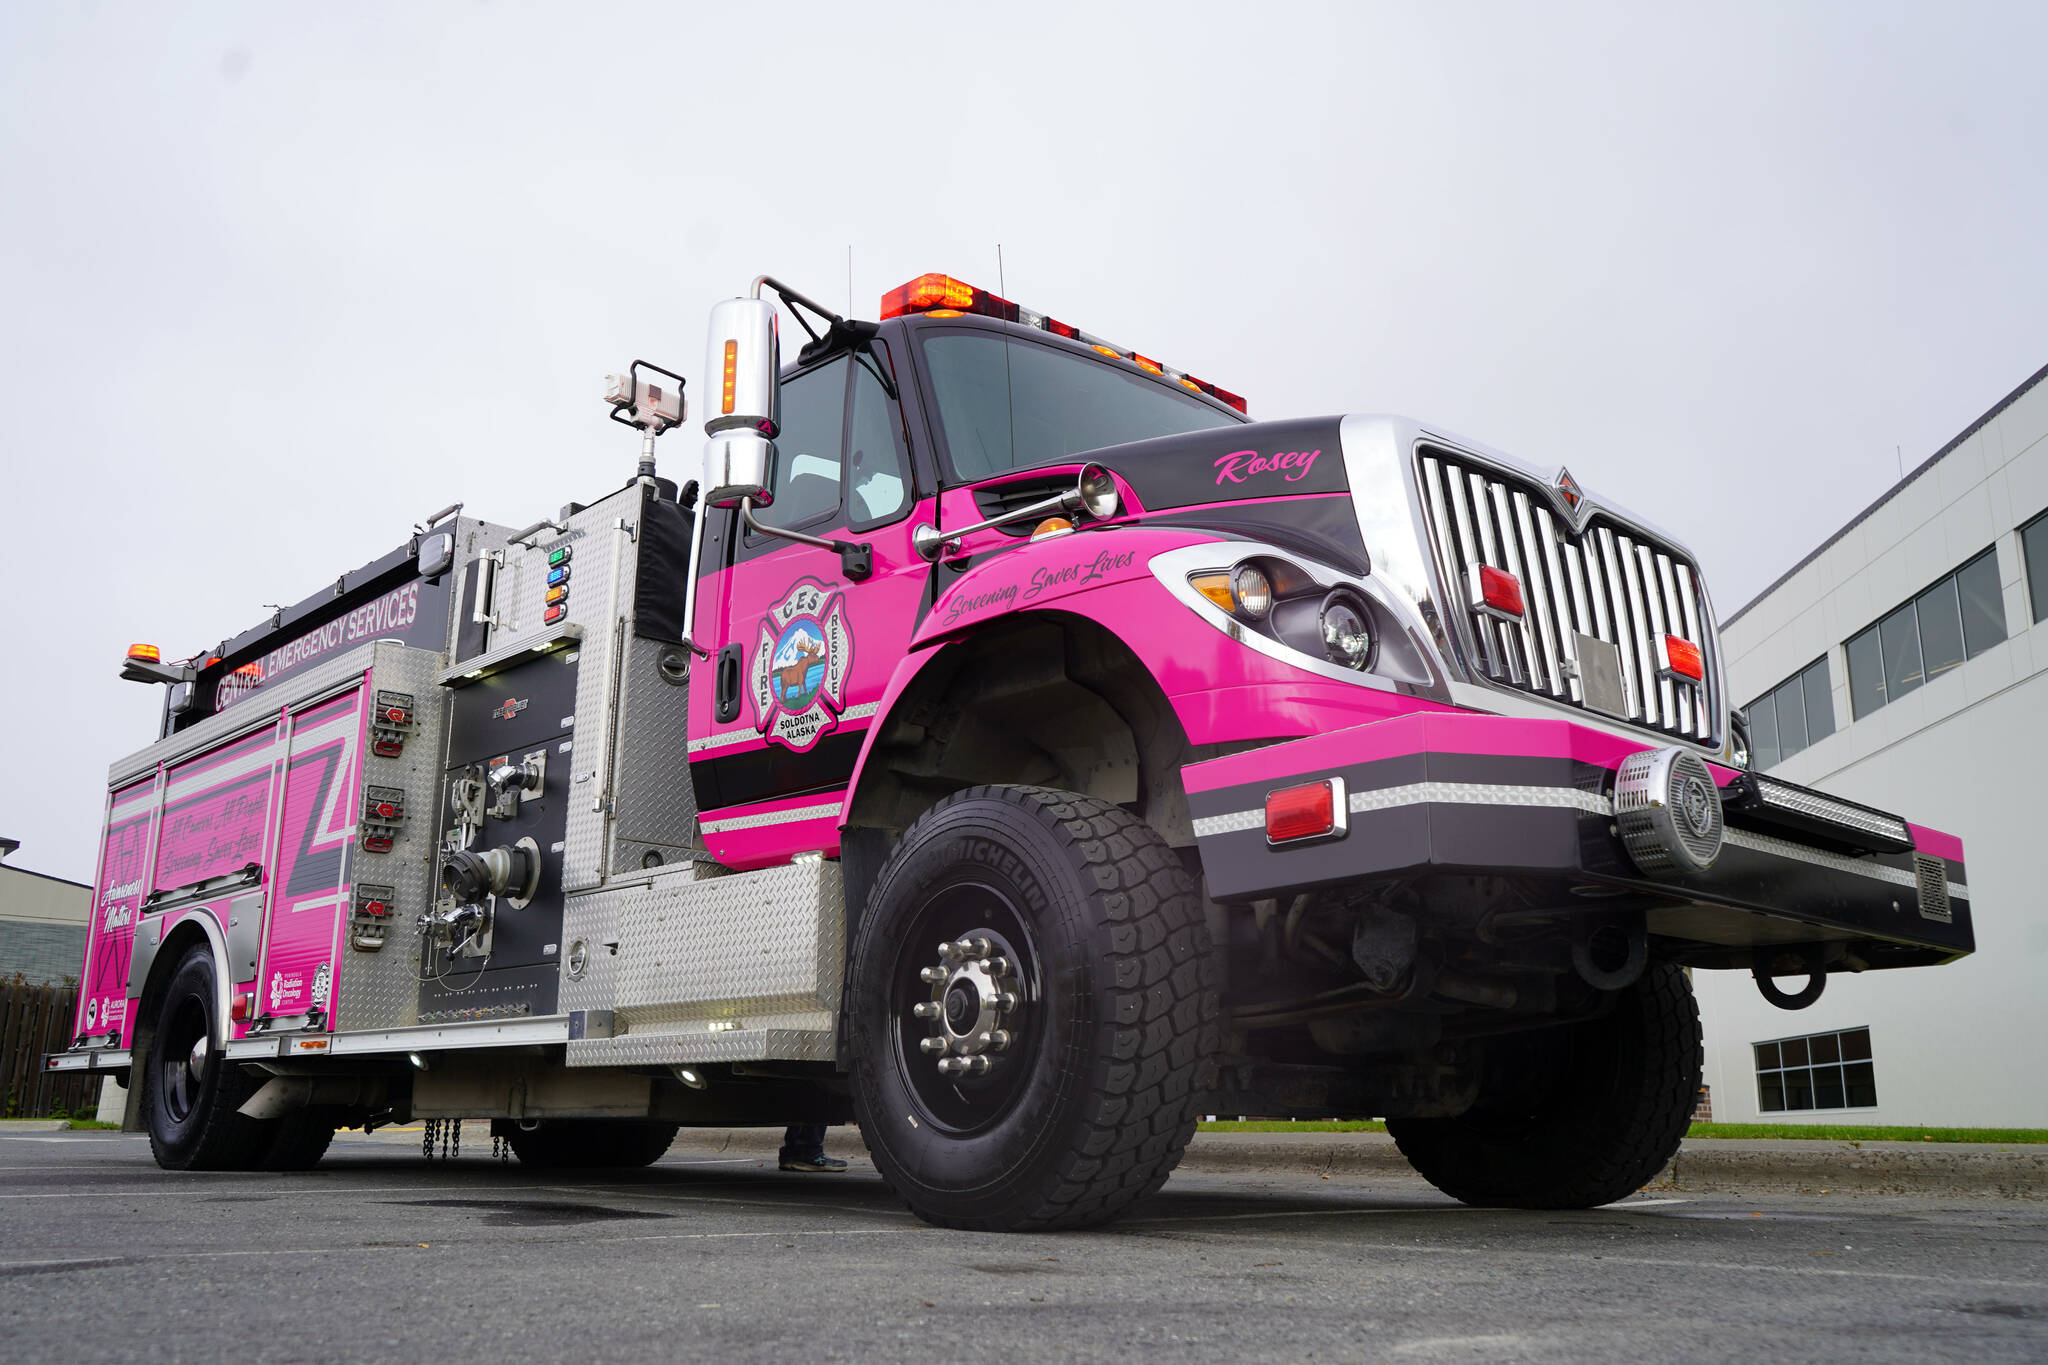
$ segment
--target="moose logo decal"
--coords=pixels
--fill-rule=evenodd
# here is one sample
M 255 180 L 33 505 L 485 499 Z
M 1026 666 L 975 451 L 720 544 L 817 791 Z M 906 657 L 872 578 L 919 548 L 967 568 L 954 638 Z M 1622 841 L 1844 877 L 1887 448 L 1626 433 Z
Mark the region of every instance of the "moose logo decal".
M 852 660 L 853 639 L 845 621 L 844 595 L 814 580 L 799 580 L 761 622 L 749 680 L 758 727 L 764 737 L 798 751 L 807 750 L 836 726 L 844 704 L 845 684 Z

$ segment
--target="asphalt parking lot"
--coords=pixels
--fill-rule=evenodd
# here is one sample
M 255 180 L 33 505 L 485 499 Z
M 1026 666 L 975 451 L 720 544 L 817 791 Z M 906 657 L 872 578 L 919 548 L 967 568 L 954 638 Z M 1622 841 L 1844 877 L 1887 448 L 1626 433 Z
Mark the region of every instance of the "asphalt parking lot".
M 0 1356 L 10 1360 L 728 1360 L 1358 1360 L 2039 1360 L 2048 1355 L 2048 1205 L 2039 1201 L 1648 1194 L 1581 1214 L 1467 1210 L 1411 1178 L 1184 1172 L 1137 1215 L 1098 1232 L 1016 1237 L 931 1230 L 908 1216 L 863 1161 L 844 1177 L 782 1175 L 761 1157 L 679 1146 L 648 1171 L 563 1176 L 494 1163 L 481 1125 L 472 1125 L 459 1161 L 425 1161 L 414 1134 L 344 1135 L 312 1174 L 164 1174 L 141 1138 L 106 1132 L 0 1135 Z

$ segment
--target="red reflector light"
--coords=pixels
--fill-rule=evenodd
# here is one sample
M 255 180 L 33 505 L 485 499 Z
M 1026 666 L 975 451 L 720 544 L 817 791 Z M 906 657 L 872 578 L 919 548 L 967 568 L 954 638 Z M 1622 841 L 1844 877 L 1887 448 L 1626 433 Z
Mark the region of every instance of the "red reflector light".
M 1520 621 L 1525 611 L 1522 584 L 1515 575 L 1482 563 L 1473 567 L 1470 588 L 1470 604 L 1473 610 L 1505 619 Z
M 1275 844 L 1340 835 L 1346 830 L 1347 816 L 1343 779 L 1333 777 L 1304 785 L 1276 790 L 1266 797 L 1264 815 L 1268 843 Z
M 1659 670 L 1661 674 L 1700 683 L 1704 677 L 1702 651 L 1696 643 L 1671 635 L 1664 635 L 1659 638 Z
M 251 996 L 247 993 L 240 993 L 233 997 L 230 1008 L 230 1019 L 236 1021 L 241 1021 L 247 1018 Z

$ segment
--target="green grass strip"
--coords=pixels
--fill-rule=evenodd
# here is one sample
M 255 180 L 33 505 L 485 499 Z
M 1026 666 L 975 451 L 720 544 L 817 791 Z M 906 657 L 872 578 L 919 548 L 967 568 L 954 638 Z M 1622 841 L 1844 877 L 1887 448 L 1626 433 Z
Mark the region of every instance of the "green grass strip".
M 2048 1144 L 2048 1129 L 1972 1128 L 1812 1124 L 1751 1124 L 1695 1123 L 1689 1128 L 1688 1137 L 1711 1139 L 1783 1139 L 1825 1141 L 2017 1144 Z M 1377 1121 L 1218 1120 L 1199 1124 L 1200 1132 L 1289 1133 L 1385 1132 L 1385 1124 Z
M 1821 1140 L 1844 1141 L 2015 1144 L 2048 1144 L 2048 1130 L 2036 1129 L 1810 1124 L 1762 1124 L 1694 1123 L 1689 1130 L 1689 1137 L 1700 1138 Z

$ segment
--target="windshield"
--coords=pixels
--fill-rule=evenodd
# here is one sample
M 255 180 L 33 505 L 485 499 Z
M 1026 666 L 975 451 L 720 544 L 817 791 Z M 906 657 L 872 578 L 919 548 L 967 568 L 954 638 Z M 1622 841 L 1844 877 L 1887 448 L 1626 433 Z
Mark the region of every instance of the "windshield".
M 980 332 L 950 331 L 925 334 L 922 345 L 955 477 L 969 482 L 1014 468 L 1027 468 L 1113 445 L 1236 424 L 1235 418 L 1190 395 L 1184 396 L 1145 377 L 1056 348 Z

